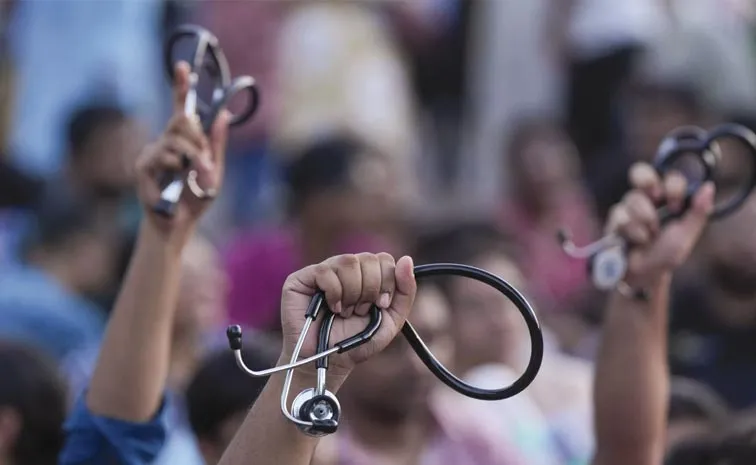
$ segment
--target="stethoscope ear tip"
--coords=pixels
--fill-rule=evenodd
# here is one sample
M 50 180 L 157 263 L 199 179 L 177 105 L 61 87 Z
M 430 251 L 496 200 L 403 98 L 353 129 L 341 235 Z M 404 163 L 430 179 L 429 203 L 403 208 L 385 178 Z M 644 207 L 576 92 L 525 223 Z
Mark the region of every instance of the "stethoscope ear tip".
M 231 325 L 227 328 L 226 333 L 230 349 L 235 351 L 237 350 L 241 350 L 242 346 L 242 330 L 241 326 L 237 325 Z

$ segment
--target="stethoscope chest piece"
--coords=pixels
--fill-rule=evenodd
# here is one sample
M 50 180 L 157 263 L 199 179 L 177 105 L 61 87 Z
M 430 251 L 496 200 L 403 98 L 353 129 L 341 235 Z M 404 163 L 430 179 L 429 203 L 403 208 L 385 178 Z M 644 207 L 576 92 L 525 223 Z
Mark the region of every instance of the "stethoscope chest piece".
M 291 409 L 291 415 L 303 423 L 295 423 L 300 430 L 309 436 L 320 437 L 330 434 L 335 433 L 338 428 L 341 410 L 338 400 L 334 394 L 326 390 L 321 394 L 317 394 L 317 389 L 311 388 L 303 391 L 298 394 L 293 401 Z
M 609 290 L 614 288 L 625 276 L 628 266 L 626 254 L 623 246 L 617 244 L 616 246 L 601 250 L 592 256 L 588 263 L 591 279 L 595 287 L 600 290 Z

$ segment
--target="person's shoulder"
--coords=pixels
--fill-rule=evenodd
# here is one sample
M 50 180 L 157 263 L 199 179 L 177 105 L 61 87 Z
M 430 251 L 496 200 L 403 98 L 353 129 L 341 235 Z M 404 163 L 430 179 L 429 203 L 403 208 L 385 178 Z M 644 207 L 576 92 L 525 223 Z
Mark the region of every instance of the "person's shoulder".
M 77 401 L 64 427 L 66 434 L 66 442 L 58 462 L 63 465 L 109 463 L 113 461 L 126 465 L 139 465 L 153 462 L 165 445 L 167 436 L 166 418 L 166 404 L 165 399 L 152 419 L 142 422 L 133 422 L 100 416 L 90 411 L 85 402 L 85 396 L 83 393 Z

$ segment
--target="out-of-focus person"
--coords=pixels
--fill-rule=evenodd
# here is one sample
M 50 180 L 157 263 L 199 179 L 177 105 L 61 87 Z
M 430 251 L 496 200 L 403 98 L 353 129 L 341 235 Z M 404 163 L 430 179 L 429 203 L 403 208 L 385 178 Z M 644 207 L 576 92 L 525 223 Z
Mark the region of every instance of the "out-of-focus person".
M 756 405 L 756 397 L 751 387 L 756 381 L 756 366 L 751 355 L 756 348 L 756 315 L 753 310 L 756 299 L 753 283 L 756 278 L 756 251 L 750 233 L 756 225 L 756 197 L 751 197 L 742 208 L 731 216 L 710 224 L 704 233 L 692 261 L 688 279 L 676 281 L 671 304 L 670 339 L 669 345 L 671 369 L 674 374 L 689 377 L 710 385 L 734 408 L 746 408 Z
M 281 33 L 278 54 L 279 65 L 280 115 L 274 127 L 274 138 L 277 146 L 282 148 L 282 156 L 297 154 L 296 150 L 329 132 L 347 129 L 396 159 L 400 167 L 396 175 L 412 181 L 414 173 L 413 159 L 416 148 L 416 108 L 408 71 L 388 21 L 384 20 L 383 10 L 390 2 L 379 0 L 360 2 L 326 1 L 313 2 L 300 0 L 287 3 L 287 11 Z M 403 184 L 402 188 L 412 188 L 412 183 Z
M 532 296 L 544 315 L 569 314 L 588 306 L 590 292 L 585 261 L 571 258 L 564 253 L 556 237 L 556 232 L 564 227 L 578 244 L 591 242 L 597 236 L 598 227 L 590 198 L 581 181 L 578 155 L 568 136 L 554 123 L 537 118 L 530 120 L 523 120 L 509 139 L 511 191 L 508 200 L 500 208 L 501 228 L 510 232 L 523 251 L 519 265 L 526 278 Z
M 224 348 L 208 356 L 203 360 L 188 386 L 186 393 L 188 416 L 192 430 L 196 437 L 205 465 L 216 465 L 239 428 L 249 410 L 266 384 L 267 378 L 250 377 L 238 367 L 233 352 Z M 280 345 L 264 337 L 258 337 L 247 343 L 242 353 L 246 365 L 251 369 L 257 371 L 271 367 L 277 358 L 277 350 Z
M 461 395 L 451 398 L 435 393 L 445 389 L 425 366 L 402 337 L 396 337 L 384 351 L 354 369 L 338 394 L 345 413 L 337 433 L 321 440 L 316 450 L 315 458 L 317 465 L 381 465 L 386 464 L 431 465 L 452 463 L 461 465 L 523 464 L 508 439 L 495 436 L 489 427 L 464 407 L 465 403 Z M 454 356 L 454 341 L 450 334 L 452 322 L 447 299 L 435 285 L 420 283 L 411 318 L 414 327 L 436 357 L 443 363 L 452 363 Z
M 563 64 L 567 73 L 567 110 L 570 132 L 586 165 L 590 165 L 596 157 L 611 149 L 619 134 L 617 123 L 617 107 L 623 86 L 628 81 L 639 54 L 648 48 L 654 39 L 666 25 L 667 13 L 667 0 L 637 0 L 630 2 L 619 0 L 553 0 L 548 12 L 549 18 L 544 31 L 555 59 Z
M 0 278 L 0 336 L 21 340 L 44 350 L 59 361 L 75 350 L 98 341 L 104 328 L 105 312 L 85 296 L 97 294 L 109 285 L 115 271 L 116 238 L 96 220 L 92 210 L 87 204 L 51 204 L 39 211 L 28 234 L 24 240 L 22 261 L 4 269 Z
M 156 465 L 177 463 L 188 464 L 202 464 L 200 454 L 189 426 L 183 394 L 208 348 L 215 344 L 212 339 L 213 332 L 221 333 L 225 315 L 226 280 L 220 263 L 220 259 L 212 244 L 197 235 L 189 243 L 183 253 L 183 262 L 181 286 L 173 331 L 170 366 L 167 384 L 170 395 L 167 405 L 167 417 L 170 429 L 166 446 L 155 461 Z M 88 382 L 97 360 L 99 347 L 91 346 L 73 354 L 64 361 L 64 368 L 71 382 L 73 398 L 77 397 Z
M 65 128 L 70 111 L 91 99 L 110 99 L 133 109 L 138 116 L 146 118 L 151 129 L 166 116 L 164 100 L 160 98 L 166 83 L 163 61 L 160 29 L 162 25 L 163 4 L 162 0 L 149 0 L 134 2 L 127 0 L 115 0 L 106 2 L 16 2 L 8 32 L 17 83 L 9 142 L 9 155 L 20 168 L 43 177 L 55 176 L 65 165 Z
M 229 313 L 234 322 L 264 330 L 276 329 L 279 325 L 279 311 L 280 289 L 288 275 L 300 267 L 319 262 L 334 254 L 391 251 L 401 250 L 400 209 L 397 181 L 392 160 L 373 148 L 347 136 L 338 134 L 314 141 L 300 154 L 293 157 L 287 171 L 289 210 L 288 221 L 280 227 L 254 230 L 242 234 L 227 246 L 227 268 L 230 279 Z
M 0 463 L 12 465 L 54 465 L 58 463 L 58 455 L 62 447 L 64 438 L 62 428 L 66 413 L 66 386 L 56 370 L 53 360 L 23 345 L 0 341 L 0 418 Z
M 514 443 L 528 459 L 528 463 L 588 463 L 593 452 L 591 393 L 593 376 L 591 364 L 563 353 L 546 326 L 546 349 L 539 374 L 526 391 L 502 403 L 482 403 L 470 400 L 467 407 L 485 419 L 489 428 L 496 429 L 500 435 L 514 438 Z M 530 342 L 525 322 L 512 302 L 491 287 L 465 278 L 450 278 L 443 285 L 451 303 L 452 334 L 455 341 L 455 372 L 471 384 L 494 388 L 511 384 L 525 369 L 530 357 Z M 422 255 L 427 261 L 464 263 L 490 271 L 528 295 L 527 281 L 518 267 L 518 257 L 523 253 L 492 224 L 484 221 L 452 225 L 421 241 Z
M 204 221 L 205 228 L 214 237 L 224 238 L 239 228 L 249 227 L 259 222 L 274 219 L 280 205 L 279 192 L 281 177 L 279 162 L 270 143 L 271 132 L 278 119 L 280 100 L 278 58 L 279 38 L 287 10 L 292 2 L 240 2 L 211 0 L 198 3 L 195 13 L 196 22 L 212 31 L 219 41 L 234 76 L 247 75 L 254 77 L 261 96 L 261 103 L 252 121 L 230 130 L 225 189 L 225 195 Z M 231 111 L 235 109 L 236 102 L 232 102 Z
M 624 134 L 621 147 L 606 152 L 592 164 L 584 167 L 586 180 L 595 200 L 596 207 L 600 218 L 606 218 L 610 207 L 621 199 L 628 189 L 627 172 L 631 164 L 637 161 L 652 161 L 664 136 L 670 131 L 681 126 L 692 125 L 707 127 L 712 119 L 709 108 L 705 105 L 698 89 L 683 81 L 668 79 L 649 79 L 641 76 L 629 86 L 623 97 L 624 113 L 621 120 Z

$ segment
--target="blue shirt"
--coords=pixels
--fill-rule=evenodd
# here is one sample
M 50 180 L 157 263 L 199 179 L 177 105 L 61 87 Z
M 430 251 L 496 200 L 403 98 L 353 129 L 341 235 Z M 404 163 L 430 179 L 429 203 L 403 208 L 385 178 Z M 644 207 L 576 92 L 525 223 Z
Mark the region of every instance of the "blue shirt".
M 83 394 L 77 402 L 73 411 L 65 425 L 67 438 L 59 459 L 59 465 L 144 465 L 152 463 L 165 444 L 167 428 L 165 421 L 165 401 L 155 416 L 149 422 L 135 423 L 98 416 L 91 413 L 86 406 Z
M 167 430 L 162 446 L 150 462 L 145 462 L 153 465 L 205 465 L 195 438 L 188 421 L 183 396 L 173 392 L 166 392 L 162 416 L 162 420 Z M 99 351 L 99 347 L 91 347 L 84 350 L 75 352 L 65 360 L 61 367 L 69 382 L 70 390 L 77 399 L 86 387 L 96 364 Z
M 94 304 L 72 293 L 59 284 L 54 278 L 42 270 L 29 266 L 18 265 L 8 267 L 0 271 L 0 337 L 11 339 L 26 343 L 43 350 L 58 361 L 73 351 L 94 344 L 101 338 L 105 324 L 105 314 Z

